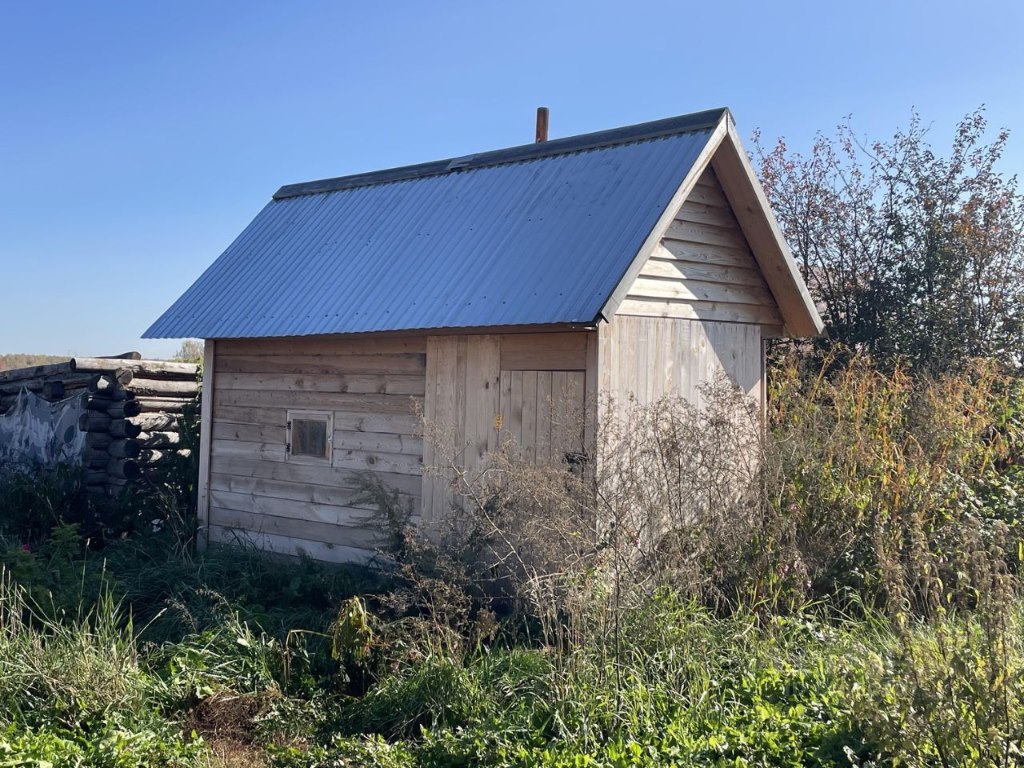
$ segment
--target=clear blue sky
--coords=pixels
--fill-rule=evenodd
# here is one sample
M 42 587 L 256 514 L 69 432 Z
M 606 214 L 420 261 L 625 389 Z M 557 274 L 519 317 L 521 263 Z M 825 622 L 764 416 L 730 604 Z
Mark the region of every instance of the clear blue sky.
M 171 354 L 178 343 L 139 341 L 139 335 L 226 247 L 283 183 L 347 174 L 530 142 L 536 105 L 550 106 L 552 138 L 724 105 L 732 108 L 744 137 L 757 126 L 769 140 L 784 134 L 794 148 L 806 148 L 816 129 L 829 130 L 849 113 L 858 131 L 875 139 L 905 124 L 913 106 L 933 125 L 935 144 L 945 147 L 957 117 L 985 103 L 992 126 L 1014 130 L 1003 171 L 1024 173 L 1024 11 L 1018 2 L 603 2 L 455 2 L 171 2 L 0 2 L 0 352 L 111 354 L 135 348 L 156 357 Z

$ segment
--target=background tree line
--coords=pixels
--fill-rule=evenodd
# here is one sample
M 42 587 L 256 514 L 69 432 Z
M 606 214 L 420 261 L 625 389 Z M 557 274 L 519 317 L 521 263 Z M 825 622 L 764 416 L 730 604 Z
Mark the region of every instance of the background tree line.
M 0 371 L 11 370 L 28 367 L 66 361 L 68 356 L 58 356 L 18 353 L 16 354 L 11 354 L 0 354 Z

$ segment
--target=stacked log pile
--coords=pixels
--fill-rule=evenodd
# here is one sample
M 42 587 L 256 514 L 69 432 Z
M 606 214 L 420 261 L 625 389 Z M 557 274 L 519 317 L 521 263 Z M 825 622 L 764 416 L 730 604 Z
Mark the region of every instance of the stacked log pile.
M 67 362 L 0 372 L 0 414 L 9 409 L 23 386 L 49 402 L 79 396 L 84 407 L 78 426 L 86 435 L 82 464 L 85 483 L 92 490 L 115 496 L 126 484 L 143 476 L 174 454 L 187 454 L 188 449 L 182 446 L 182 418 L 186 410 L 198 407 L 198 368 L 195 364 L 125 358 L 94 358 L 76 357 Z

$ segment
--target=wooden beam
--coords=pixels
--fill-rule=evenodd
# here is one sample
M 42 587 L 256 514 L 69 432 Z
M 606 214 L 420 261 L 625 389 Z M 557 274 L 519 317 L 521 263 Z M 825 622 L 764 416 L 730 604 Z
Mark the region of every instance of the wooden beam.
M 213 435 L 214 387 L 216 358 L 215 354 L 216 344 L 215 340 L 206 340 L 204 346 L 204 357 L 201 396 L 199 476 L 197 486 L 197 517 L 198 526 L 196 542 L 198 549 L 203 550 L 209 545 L 210 477 L 210 458 Z

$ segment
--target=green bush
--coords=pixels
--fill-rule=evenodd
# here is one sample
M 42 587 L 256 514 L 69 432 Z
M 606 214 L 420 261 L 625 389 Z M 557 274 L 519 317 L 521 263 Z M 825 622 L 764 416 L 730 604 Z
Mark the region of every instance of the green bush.
M 968 529 L 979 526 L 988 534 L 999 521 L 1009 526 L 1017 541 L 1006 553 L 1016 563 L 1024 496 L 1024 382 L 1002 374 L 995 366 L 980 363 L 965 372 L 934 378 L 876 371 L 865 358 L 857 357 L 839 369 L 828 360 L 816 376 L 800 370 L 797 359 L 775 366 L 770 396 L 769 501 L 776 514 L 775 537 L 765 545 L 774 562 L 770 575 L 780 577 L 796 593 L 883 606 L 890 598 L 896 571 L 916 613 L 932 611 L 922 587 L 933 566 L 948 588 L 969 590 L 971 585 L 958 583 L 956 572 L 946 568 Z

